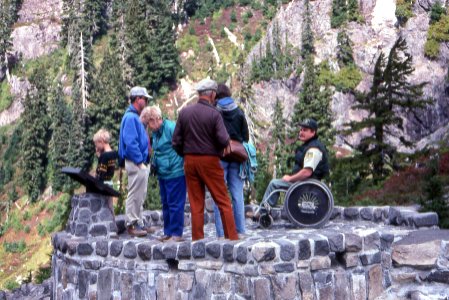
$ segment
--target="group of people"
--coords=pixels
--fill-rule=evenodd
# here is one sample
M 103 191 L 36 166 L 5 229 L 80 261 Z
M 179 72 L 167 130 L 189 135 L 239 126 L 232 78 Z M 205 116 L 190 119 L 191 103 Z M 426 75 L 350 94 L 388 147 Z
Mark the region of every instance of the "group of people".
M 206 187 L 213 199 L 216 233 L 218 238 L 237 240 L 245 236 L 245 218 L 243 188 L 244 182 L 240 175 L 241 163 L 227 157 L 230 150 L 230 140 L 245 143 L 249 141 L 249 131 L 245 115 L 232 98 L 230 89 L 224 84 L 218 84 L 210 79 L 204 79 L 197 84 L 198 102 L 181 110 L 176 123 L 163 117 L 159 106 L 147 106 L 148 102 L 152 98 L 144 87 L 132 87 L 129 97 L 130 104 L 121 121 L 118 154 L 109 147 L 110 134 L 102 129 L 93 137 L 98 157 L 97 177 L 107 183 L 112 179 L 116 159 L 123 165 L 128 175 L 128 193 L 125 206 L 127 233 L 133 236 L 142 237 L 155 232 L 155 228 L 148 225 L 142 216 L 143 204 L 147 194 L 148 179 L 151 169 L 157 176 L 159 184 L 163 218 L 163 235 L 159 239 L 163 241 L 183 241 L 184 209 L 187 193 L 190 205 L 192 240 L 204 239 L 204 213 Z M 295 154 L 295 165 L 291 175 L 286 175 L 281 179 L 273 179 L 266 190 L 265 197 L 269 195 L 273 189 L 286 189 L 296 181 L 312 178 L 321 179 L 328 174 L 327 152 L 324 146 L 318 139 L 318 123 L 312 119 L 308 119 L 300 124 L 299 139 L 304 143 Z M 268 202 L 275 206 L 277 198 L 275 194 Z

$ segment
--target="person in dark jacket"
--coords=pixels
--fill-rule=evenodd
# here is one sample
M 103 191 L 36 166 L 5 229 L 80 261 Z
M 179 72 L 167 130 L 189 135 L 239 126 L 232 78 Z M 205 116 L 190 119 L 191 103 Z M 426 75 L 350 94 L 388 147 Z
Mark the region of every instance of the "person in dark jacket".
M 317 133 L 318 129 L 318 123 L 313 119 L 307 119 L 300 124 L 299 138 L 303 143 L 297 150 L 295 154 L 295 163 L 291 175 L 285 175 L 280 179 L 275 179 L 271 180 L 265 192 L 263 199 L 266 199 L 275 189 L 283 189 L 287 190 L 293 183 L 311 178 L 320 180 L 329 174 L 328 155 L 325 146 L 319 141 Z M 269 205 L 274 206 L 276 205 L 279 197 L 279 193 L 276 193 L 270 196 L 267 201 Z M 246 216 L 258 218 L 260 215 L 253 215 L 251 212 Z
M 231 97 L 230 89 L 224 84 L 219 84 L 217 91 L 217 109 L 221 112 L 226 129 L 231 139 L 241 143 L 249 141 L 249 134 L 247 122 L 244 114 Z M 224 177 L 231 195 L 234 218 L 237 232 L 240 235 L 245 234 L 245 220 L 244 203 L 243 186 L 244 182 L 240 177 L 240 163 L 229 159 L 224 158 L 220 161 L 224 171 Z M 218 238 L 222 238 L 224 235 L 222 223 L 218 208 L 215 204 L 214 207 L 216 234 Z
M 152 98 L 144 87 L 133 87 L 130 92 L 130 99 L 131 103 L 124 115 L 121 122 L 119 144 L 119 161 L 124 161 L 126 171 L 128 175 L 128 194 L 125 209 L 127 230 L 130 235 L 135 236 L 144 236 L 148 233 L 154 232 L 154 228 L 149 227 L 145 225 L 142 215 L 143 203 L 146 197 L 149 172 L 146 165 L 149 161 L 149 147 L 148 136 L 145 128 L 140 120 L 139 115 L 147 104 L 148 100 Z
M 184 159 L 176 153 L 172 146 L 172 138 L 175 127 L 175 122 L 162 118 L 161 109 L 157 106 L 149 106 L 143 110 L 140 117 L 142 121 L 152 132 L 152 147 L 151 168 L 154 168 L 159 182 L 163 216 L 164 234 L 159 240 L 164 241 L 168 240 L 178 242 L 183 240 L 184 216 L 184 209 L 186 197 L 186 186 L 184 172 Z
M 96 178 L 102 182 L 112 187 L 113 186 L 112 181 L 114 174 L 116 163 L 118 156 L 117 151 L 112 150 L 110 145 L 110 141 L 111 137 L 109 132 L 103 128 L 94 133 L 93 139 L 95 146 L 96 153 L 98 160 L 96 171 Z
M 219 209 L 223 226 L 225 237 L 232 240 L 238 240 L 231 204 L 227 191 L 224 179 L 224 173 L 219 161 L 225 149 L 229 150 L 230 139 L 219 111 L 214 107 L 217 89 L 216 81 L 205 79 L 198 83 L 196 87 L 199 97 L 198 103 L 185 107 L 179 114 L 172 142 L 174 148 L 178 154 L 184 157 L 184 167 L 191 211 L 192 240 L 204 239 L 204 221 L 205 187 L 207 187 Z

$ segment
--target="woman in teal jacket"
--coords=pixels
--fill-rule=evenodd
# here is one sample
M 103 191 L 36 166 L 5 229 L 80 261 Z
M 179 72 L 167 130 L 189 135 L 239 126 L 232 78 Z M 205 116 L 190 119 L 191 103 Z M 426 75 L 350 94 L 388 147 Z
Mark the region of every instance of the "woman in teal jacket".
M 182 241 L 183 228 L 184 224 L 184 208 L 186 197 L 186 186 L 184 172 L 184 166 L 183 158 L 176 153 L 172 146 L 172 136 L 176 125 L 173 121 L 162 118 L 160 109 L 156 106 L 149 106 L 143 110 L 140 117 L 142 121 L 152 132 L 152 166 L 155 170 L 159 181 L 161 199 L 164 224 L 164 234 L 160 240 L 165 240 Z

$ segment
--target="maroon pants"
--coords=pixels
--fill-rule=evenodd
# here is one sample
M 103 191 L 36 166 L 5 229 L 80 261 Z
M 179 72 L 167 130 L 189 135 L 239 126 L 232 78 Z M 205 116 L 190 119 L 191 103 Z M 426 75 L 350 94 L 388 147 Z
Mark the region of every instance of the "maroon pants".
M 205 187 L 207 187 L 220 212 L 225 237 L 231 240 L 238 240 L 238 236 L 235 225 L 231 203 L 224 180 L 224 172 L 220 164 L 219 158 L 215 156 L 201 155 L 184 155 L 184 165 L 187 187 L 189 201 L 191 210 L 192 240 L 204 239 L 204 218 L 205 196 Z

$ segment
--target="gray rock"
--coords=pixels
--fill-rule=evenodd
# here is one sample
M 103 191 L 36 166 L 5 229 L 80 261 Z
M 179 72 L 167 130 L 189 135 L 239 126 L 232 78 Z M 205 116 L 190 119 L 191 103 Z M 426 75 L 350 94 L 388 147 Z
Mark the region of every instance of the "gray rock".
M 275 299 L 297 299 L 297 293 L 299 292 L 297 288 L 298 282 L 297 276 L 295 274 L 283 275 L 279 274 L 275 276 L 271 276 L 271 280 L 273 287 L 273 294 L 275 295 Z
M 298 272 L 299 278 L 299 288 L 301 292 L 301 299 L 308 299 L 313 300 L 311 299 L 316 299 L 315 287 L 313 279 L 311 274 L 310 271 L 300 271 L 302 272 Z
M 373 220 L 373 208 L 369 207 L 365 207 L 360 210 L 360 216 L 363 220 L 367 220 L 369 221 Z
M 269 261 L 273 260 L 276 256 L 275 248 L 275 244 L 271 242 L 267 243 L 263 242 L 261 242 L 254 245 L 251 251 L 254 258 L 257 262 L 268 261 Z
M 364 266 L 365 265 L 380 264 L 381 262 L 381 253 L 380 251 L 372 252 L 372 251 L 368 253 L 364 253 L 360 254 L 360 260 Z
M 326 256 L 329 254 L 330 250 L 329 244 L 328 240 L 322 239 L 320 240 L 315 240 L 314 251 L 314 255 L 321 256 Z
M 97 286 L 97 295 L 99 300 L 110 300 L 112 296 L 112 282 L 113 270 L 110 268 L 106 268 L 108 269 L 103 269 L 99 271 L 98 281 Z
M 274 242 L 278 244 L 280 247 L 280 256 L 281 260 L 285 261 L 289 261 L 295 258 L 295 247 L 293 243 L 287 240 L 275 240 Z
M 216 272 L 212 274 L 211 283 L 212 292 L 215 294 L 222 294 L 231 292 L 231 288 L 232 284 L 231 279 L 231 275 L 227 273 Z
M 121 254 L 123 247 L 123 242 L 121 241 L 113 241 L 110 245 L 110 255 L 116 257 L 117 257 Z
M 274 268 L 277 273 L 290 273 L 294 272 L 295 268 L 295 267 L 293 263 L 277 263 L 279 264 L 274 264 Z
M 314 273 L 313 272 L 313 276 L 314 282 L 317 287 L 326 285 L 331 284 L 333 280 L 333 276 L 332 272 L 328 271 L 318 271 Z
M 97 213 L 101 208 L 102 207 L 102 203 L 101 199 L 96 199 L 91 201 L 90 202 L 90 209 L 93 213 Z
M 108 207 L 103 207 L 99 214 L 98 213 L 99 220 L 103 221 L 101 222 L 113 221 L 114 219 L 112 213 Z
M 134 276 L 130 273 L 122 273 L 121 276 L 120 292 L 121 292 L 122 299 L 133 299 L 133 284 Z
M 271 290 L 271 285 L 269 280 L 265 278 L 256 278 L 252 281 L 254 288 L 254 290 L 252 294 L 253 294 L 255 299 L 272 299 Z
M 77 249 L 78 254 L 82 256 L 87 255 L 88 255 L 92 254 L 94 249 L 93 248 L 91 244 L 84 242 L 80 243 L 79 242 Z
M 358 266 L 359 262 L 359 257 L 358 253 L 345 252 L 340 258 L 339 256 L 339 259 L 345 267 L 345 268 L 349 268 L 353 267 Z
M 177 254 L 178 259 L 190 259 L 191 257 L 191 243 L 187 241 L 180 243 L 178 247 Z
M 194 241 L 196 242 L 192 242 L 192 257 L 196 259 L 199 258 L 205 258 L 206 251 L 205 249 L 205 245 L 204 241 Z
M 324 269 L 329 269 L 331 266 L 331 260 L 329 256 L 315 256 L 314 258 L 313 256 L 310 262 L 310 270 L 312 271 Z
M 346 234 L 345 235 L 345 247 L 346 251 L 351 252 L 357 252 L 362 250 L 362 238 L 356 234 L 348 233 Z
M 84 270 L 80 270 L 78 274 L 78 284 L 79 298 L 85 298 L 87 295 L 89 280 L 89 272 Z
M 309 240 L 307 239 L 303 239 L 298 241 L 298 260 L 305 260 L 310 258 L 311 256 L 311 245 Z
M 433 270 L 426 278 L 427 281 L 432 282 L 437 282 L 447 284 L 449 284 L 449 270 Z
M 78 222 L 86 223 L 90 223 L 91 219 L 91 213 L 89 209 L 84 208 L 79 211 L 78 220 Z
M 338 270 L 334 273 L 335 283 L 335 300 L 343 300 L 350 299 L 350 290 L 349 277 L 347 273 L 346 275 L 346 272 L 342 270 Z
M 151 253 L 152 255 L 151 246 L 152 246 L 151 243 L 147 242 L 142 243 L 138 244 L 137 248 L 137 252 L 140 258 L 145 261 L 147 260 L 151 260 Z
M 83 224 L 79 223 L 77 225 L 76 223 L 74 234 L 76 236 L 87 237 L 88 233 L 88 228 L 87 224 Z
M 331 220 L 340 219 L 342 215 L 343 209 L 344 208 L 340 207 L 334 206 L 334 207 L 331 214 L 330 219 Z
M 103 257 L 106 257 L 108 254 L 109 247 L 107 239 L 102 241 L 97 241 L 96 244 L 95 249 L 96 247 L 96 254 Z
M 329 245 L 330 251 L 335 252 L 345 252 L 344 237 L 342 233 L 328 232 L 323 232 L 322 234 L 327 237 Z
M 344 210 L 343 215 L 345 219 L 350 220 L 357 220 L 359 217 L 359 208 L 355 207 L 346 207 L 348 208 L 344 208 Z
M 206 253 L 212 257 L 216 259 L 220 257 L 221 253 L 221 244 L 217 242 L 211 242 L 206 244 Z
M 378 231 L 376 231 L 372 233 L 365 236 L 364 235 L 363 242 L 363 247 L 364 251 L 371 250 L 379 250 L 380 248 L 380 236 Z
M 155 244 L 152 249 L 153 255 L 153 259 L 156 260 L 160 260 L 165 259 L 164 254 L 162 250 L 163 250 L 163 245 L 159 244 Z
M 90 235 L 94 237 L 101 236 L 106 236 L 108 232 L 106 226 L 99 224 L 94 224 L 96 225 L 92 226 L 89 232 Z
M 95 270 L 99 270 L 101 268 L 102 264 L 100 261 L 92 260 L 88 260 L 83 262 L 83 265 L 85 269 Z
M 234 245 L 229 243 L 225 243 L 223 246 L 223 258 L 225 262 L 233 262 L 234 260 Z
M 136 247 L 134 242 L 130 241 L 124 245 L 123 253 L 124 257 L 128 258 L 133 259 L 137 257 L 137 252 Z
M 240 263 L 244 264 L 247 262 L 248 258 L 248 245 L 249 244 L 245 243 L 241 245 L 240 244 L 237 248 L 236 255 L 236 260 Z
M 163 254 L 165 259 L 174 259 L 176 258 L 177 250 L 177 244 L 175 243 L 169 243 L 165 245 L 164 245 L 162 249 Z
M 384 232 L 380 234 L 380 243 L 381 241 L 380 248 L 383 252 L 384 251 L 390 248 L 394 240 L 394 234 Z
M 438 216 L 435 212 L 430 212 L 426 213 L 420 213 L 413 215 L 412 219 L 415 226 L 419 228 L 420 227 L 426 227 L 437 226 L 439 221 Z

